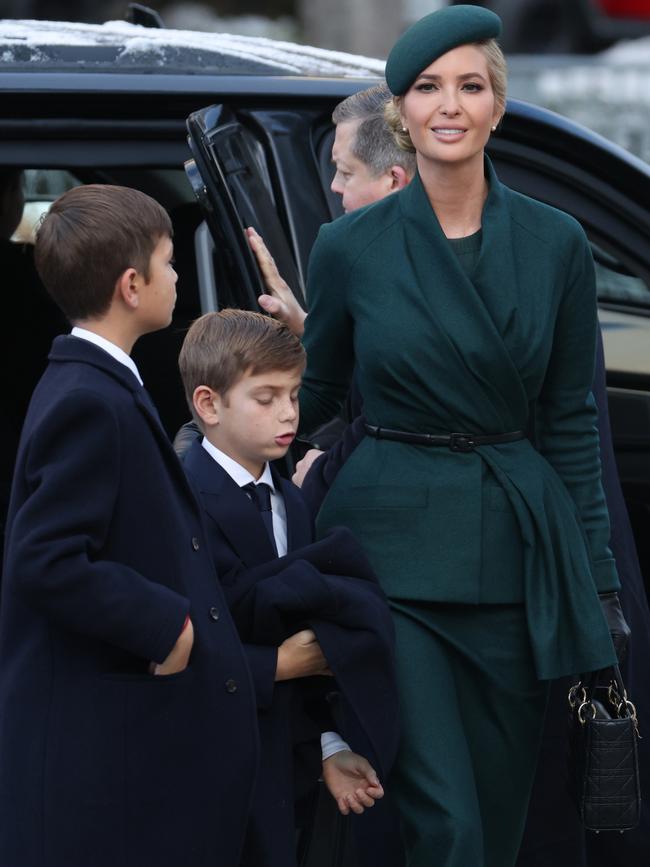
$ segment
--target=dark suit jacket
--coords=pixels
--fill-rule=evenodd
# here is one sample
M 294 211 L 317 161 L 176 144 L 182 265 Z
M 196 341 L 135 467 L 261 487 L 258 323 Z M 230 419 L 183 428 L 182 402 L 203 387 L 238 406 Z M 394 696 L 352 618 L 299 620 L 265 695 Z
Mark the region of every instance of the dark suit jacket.
M 318 544 L 312 544 L 312 523 L 297 487 L 273 474 L 283 495 L 287 514 L 288 555 L 277 559 L 257 508 L 196 439 L 185 456 L 184 466 L 200 497 L 208 519 L 208 534 L 227 598 L 243 640 L 271 651 L 275 663 L 275 648 L 290 635 L 307 625 L 314 629 L 334 673 L 340 694 L 335 725 L 355 750 L 367 757 L 382 776 L 388 773 L 397 747 L 397 705 L 393 663 L 393 626 L 386 602 L 362 551 L 349 532 L 340 530 Z M 316 710 L 314 724 L 304 714 L 305 703 L 314 706 L 320 693 L 329 693 L 335 688 L 330 678 L 314 678 L 292 683 L 273 684 L 275 665 L 271 671 L 264 663 L 254 676 L 258 690 L 262 766 L 247 845 L 245 864 L 284 867 L 294 862 L 293 815 L 286 809 L 293 806 L 292 761 L 287 759 L 287 743 L 311 736 L 317 746 L 310 763 L 298 769 L 300 790 L 317 780 L 320 767 L 318 735 L 324 724 L 330 727 L 334 723 Z M 281 826 L 290 833 L 282 838 Z
M 126 367 L 87 341 L 67 336 L 55 339 L 48 367 L 34 393 L 21 437 L 9 511 L 0 616 L 0 864 L 15 867 L 115 867 L 121 865 L 168 867 L 237 867 L 257 761 L 257 732 L 253 691 L 245 658 L 215 574 L 197 502 L 146 393 Z M 188 612 L 194 624 L 195 642 L 187 671 L 159 678 L 147 673 L 150 660 L 162 661 L 176 642 Z

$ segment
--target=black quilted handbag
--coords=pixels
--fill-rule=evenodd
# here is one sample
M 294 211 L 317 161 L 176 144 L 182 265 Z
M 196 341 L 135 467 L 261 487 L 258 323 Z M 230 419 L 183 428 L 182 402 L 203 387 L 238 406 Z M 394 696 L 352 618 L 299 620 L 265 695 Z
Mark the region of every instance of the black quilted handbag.
M 594 831 L 625 831 L 635 828 L 640 821 L 641 798 L 637 744 L 639 736 L 636 709 L 627 696 L 618 666 L 593 673 L 573 686 L 569 692 L 570 758 L 569 777 L 570 785 L 584 828 Z

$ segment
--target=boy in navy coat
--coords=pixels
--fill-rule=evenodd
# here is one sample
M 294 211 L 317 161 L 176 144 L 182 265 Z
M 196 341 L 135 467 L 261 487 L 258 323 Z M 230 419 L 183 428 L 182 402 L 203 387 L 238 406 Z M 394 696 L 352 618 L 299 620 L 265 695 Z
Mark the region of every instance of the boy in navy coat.
M 334 732 L 331 719 L 311 719 L 303 712 L 308 704 L 318 708 L 317 698 L 310 702 L 305 692 L 330 692 L 335 688 L 328 675 L 334 673 L 348 709 L 346 733 L 384 774 L 393 754 L 397 739 L 394 682 L 392 678 L 392 628 L 387 605 L 363 553 L 347 531 L 338 531 L 333 538 L 313 545 L 312 523 L 298 489 L 275 472 L 267 462 L 283 457 L 295 436 L 298 418 L 298 395 L 305 359 L 300 341 L 281 324 L 258 313 L 228 310 L 203 316 L 188 330 L 179 361 L 188 402 L 205 436 L 193 443 L 183 463 L 202 501 L 208 519 L 208 535 L 229 604 L 247 650 L 256 687 L 261 743 L 261 765 L 242 864 L 246 867 L 289 867 L 295 863 L 294 804 L 296 793 L 295 742 L 316 741 L 318 764 L 298 778 L 297 788 L 314 786 L 320 771 L 342 813 L 361 813 L 384 793 L 373 767 Z
M 55 338 L 47 368 L 32 397 L 19 447 L 9 510 L 0 612 L 0 862 L 8 867 L 179 867 L 237 867 L 259 755 L 254 696 L 245 657 L 222 595 L 204 533 L 201 512 L 129 354 L 139 336 L 169 325 L 176 298 L 170 220 L 159 204 L 138 191 L 121 187 L 88 186 L 72 189 L 55 202 L 39 230 L 35 253 L 37 268 L 45 286 L 74 326 L 71 335 Z

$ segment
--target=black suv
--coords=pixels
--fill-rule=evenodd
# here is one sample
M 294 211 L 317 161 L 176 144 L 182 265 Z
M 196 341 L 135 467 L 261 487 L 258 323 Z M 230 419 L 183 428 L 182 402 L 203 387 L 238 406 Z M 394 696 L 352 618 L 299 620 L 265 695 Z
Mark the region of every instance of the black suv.
M 185 327 L 200 313 L 228 305 L 254 308 L 263 285 L 241 230 L 253 224 L 266 240 L 282 273 L 303 302 L 306 260 L 320 224 L 340 215 L 340 202 L 331 192 L 332 108 L 344 96 L 376 82 L 382 71 L 382 62 L 260 39 L 152 30 L 120 22 L 99 26 L 0 21 L 0 167 L 18 166 L 27 170 L 26 234 L 47 203 L 72 185 L 101 181 L 129 185 L 153 195 L 168 209 L 174 225 L 179 294 L 174 323 L 168 331 L 143 338 L 133 353 L 171 435 L 188 418 L 176 362 Z M 502 180 L 512 187 L 565 210 L 579 219 L 591 240 L 597 264 L 602 325 L 605 335 L 611 415 L 619 467 L 646 577 L 650 577 L 650 332 L 650 166 L 561 116 L 511 100 L 500 130 L 492 139 L 489 151 Z M 5 284 L 5 334 L 24 334 L 20 357 L 31 349 L 30 321 L 16 321 L 10 300 L 22 287 Z M 21 383 L 19 364 L 6 371 Z M 40 301 L 29 301 L 35 317 Z

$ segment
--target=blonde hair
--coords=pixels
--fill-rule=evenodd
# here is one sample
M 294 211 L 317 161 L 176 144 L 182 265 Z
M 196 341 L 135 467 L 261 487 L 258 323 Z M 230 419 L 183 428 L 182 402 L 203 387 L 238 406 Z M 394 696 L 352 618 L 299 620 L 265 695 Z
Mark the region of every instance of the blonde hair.
M 496 103 L 501 119 L 505 111 L 507 91 L 507 65 L 505 57 L 496 39 L 490 39 L 474 43 L 470 43 L 482 50 L 486 58 L 489 76 Z M 397 146 L 406 151 L 413 153 L 415 152 L 409 133 L 403 129 L 401 110 L 403 96 L 393 96 L 386 105 L 384 112 L 385 119 L 395 139 Z

